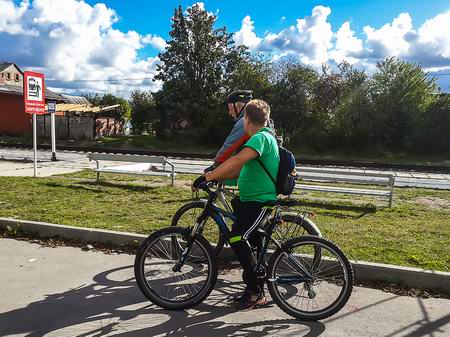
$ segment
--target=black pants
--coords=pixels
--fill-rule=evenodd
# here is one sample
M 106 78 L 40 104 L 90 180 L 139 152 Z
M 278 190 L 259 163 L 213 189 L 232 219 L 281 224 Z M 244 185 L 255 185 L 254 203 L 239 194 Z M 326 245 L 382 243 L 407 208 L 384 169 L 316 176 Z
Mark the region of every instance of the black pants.
M 253 270 L 256 264 L 256 259 L 252 251 L 252 247 L 259 247 L 261 242 L 261 237 L 257 230 L 262 219 L 266 216 L 269 211 L 262 206 L 265 204 L 258 202 L 242 202 L 234 200 L 233 205 L 234 211 L 237 217 L 236 221 L 232 227 L 230 239 L 230 244 L 243 268 L 243 280 L 246 285 L 246 289 L 251 291 L 258 292 L 262 289 L 262 282 L 258 281 L 257 275 Z

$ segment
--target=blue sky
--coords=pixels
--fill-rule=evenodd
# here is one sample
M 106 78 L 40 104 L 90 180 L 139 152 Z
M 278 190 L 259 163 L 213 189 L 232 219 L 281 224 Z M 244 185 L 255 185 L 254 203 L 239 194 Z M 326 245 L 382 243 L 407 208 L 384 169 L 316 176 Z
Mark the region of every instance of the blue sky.
M 72 93 L 89 92 L 111 92 L 127 97 L 132 89 L 157 90 L 161 84 L 152 80 L 159 62 L 158 53 L 164 51 L 165 41 L 169 39 L 170 19 L 175 8 L 180 5 L 185 9 L 197 2 L 193 1 L 105 0 L 101 1 L 85 0 L 0 0 L 0 46 L 14 45 L 14 48 L 0 48 L 0 59 L 17 63 L 21 68 L 45 72 L 49 86 L 56 90 Z M 198 4 L 207 11 L 218 15 L 217 27 L 226 26 L 236 42 L 249 47 L 250 51 L 265 53 L 275 61 L 286 56 L 294 57 L 304 64 L 319 68 L 324 63 L 335 64 L 346 61 L 370 74 L 376 71 L 376 63 L 384 58 L 394 56 L 407 61 L 419 63 L 430 73 L 450 73 L 450 0 L 422 1 L 393 0 L 365 1 L 303 1 L 299 0 L 271 1 L 204 0 Z M 443 90 L 449 91 L 450 76 L 439 76 L 439 84 Z M 145 79 L 125 83 L 110 81 L 129 77 Z
M 362 36 L 362 28 L 367 25 L 379 27 L 390 21 L 403 12 L 408 12 L 411 16 L 415 25 L 420 26 L 429 18 L 450 9 L 450 0 L 431 1 L 407 0 L 382 0 L 358 1 L 354 0 L 316 1 L 293 0 L 275 1 L 253 0 L 249 1 L 229 0 L 204 1 L 206 10 L 216 13 L 219 9 L 217 23 L 219 27 L 226 26 L 230 33 L 239 30 L 244 16 L 249 14 L 255 22 L 255 32 L 259 35 L 263 35 L 268 31 L 278 31 L 290 25 L 295 25 L 297 19 L 311 14 L 311 9 L 317 5 L 329 6 L 332 10 L 329 20 L 334 30 L 338 29 L 345 21 L 350 20 L 357 35 Z M 120 20 L 114 25 L 121 30 L 135 30 L 142 34 L 157 34 L 165 39 L 169 39 L 170 19 L 173 14 L 174 9 L 180 5 L 185 9 L 198 1 L 185 1 L 161 0 L 157 1 L 135 0 L 131 1 L 115 0 L 100 1 L 117 12 Z M 148 48 L 148 55 L 154 55 L 158 51 Z M 100 2 L 91 0 L 87 3 L 94 4 Z

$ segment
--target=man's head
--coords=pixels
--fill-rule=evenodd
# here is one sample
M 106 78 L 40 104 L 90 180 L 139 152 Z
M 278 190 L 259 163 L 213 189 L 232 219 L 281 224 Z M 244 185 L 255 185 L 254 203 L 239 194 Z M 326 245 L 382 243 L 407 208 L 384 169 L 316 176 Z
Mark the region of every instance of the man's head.
M 244 128 L 248 135 L 252 135 L 258 131 L 263 127 L 267 126 L 268 122 L 270 118 L 270 107 L 265 101 L 257 99 L 253 99 L 245 106 L 244 123 Z
M 229 115 L 233 118 L 237 118 L 245 106 L 252 98 L 252 91 L 250 90 L 236 90 L 232 92 L 226 97 L 225 102 L 227 105 Z

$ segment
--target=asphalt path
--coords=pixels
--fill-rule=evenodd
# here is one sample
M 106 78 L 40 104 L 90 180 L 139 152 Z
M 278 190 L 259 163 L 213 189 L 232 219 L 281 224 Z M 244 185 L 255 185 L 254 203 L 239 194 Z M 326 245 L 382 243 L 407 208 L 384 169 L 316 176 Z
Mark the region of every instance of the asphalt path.
M 353 173 L 356 178 L 359 173 L 392 173 L 395 177 L 395 186 L 398 187 L 404 186 L 443 189 L 450 189 L 450 174 L 444 174 L 420 172 L 412 172 L 385 170 L 364 169 L 348 167 L 332 168 L 336 171 L 341 171 L 346 173 L 345 177 L 350 177 L 346 174 Z M 67 151 L 57 152 L 58 162 L 51 162 L 51 152 L 46 150 L 38 150 L 38 167 L 40 176 L 46 176 L 59 173 L 72 172 L 88 168 L 95 168 L 95 162 L 89 162 L 85 153 Z M 28 149 L 0 148 L 0 175 L 33 175 L 33 151 Z M 204 168 L 208 167 L 213 162 L 205 160 L 191 160 L 185 159 L 169 158 L 175 165 L 176 172 L 198 174 L 202 172 Z M 308 173 L 308 180 L 314 180 L 314 173 Z M 111 162 L 105 162 L 106 166 L 115 164 Z M 137 169 L 143 164 L 133 165 Z M 301 165 L 298 170 L 301 174 Z M 315 167 L 321 169 L 326 167 Z M 119 164 L 123 166 L 124 162 Z
M 73 247 L 43 247 L 38 244 L 10 239 L 0 239 L 0 336 L 122 336 L 126 337 L 151 336 L 206 336 L 210 337 L 239 336 L 390 336 L 421 336 L 446 337 L 450 335 L 450 300 L 434 298 L 426 299 L 400 296 L 372 289 L 356 287 L 347 305 L 336 315 L 321 322 L 310 323 L 298 321 L 285 314 L 270 301 L 268 306 L 256 310 L 237 312 L 230 303 L 231 296 L 242 290 L 239 271 L 221 272 L 216 288 L 205 302 L 192 309 L 175 312 L 161 309 L 147 301 L 137 288 L 133 275 L 134 256 L 126 254 L 106 254 L 102 252 L 86 251 Z

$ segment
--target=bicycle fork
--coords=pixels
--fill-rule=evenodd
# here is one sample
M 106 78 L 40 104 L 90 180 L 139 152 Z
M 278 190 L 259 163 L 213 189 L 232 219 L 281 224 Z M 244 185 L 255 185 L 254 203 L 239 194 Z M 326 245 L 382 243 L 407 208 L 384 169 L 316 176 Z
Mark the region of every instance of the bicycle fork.
M 201 215 L 197 220 L 194 226 L 190 232 L 188 237 L 187 239 L 186 246 L 181 254 L 179 259 L 172 269 L 175 272 L 180 272 L 182 267 L 184 264 L 192 249 L 193 244 L 194 242 L 195 236 L 204 225 L 206 218 L 206 216 L 203 220 Z

